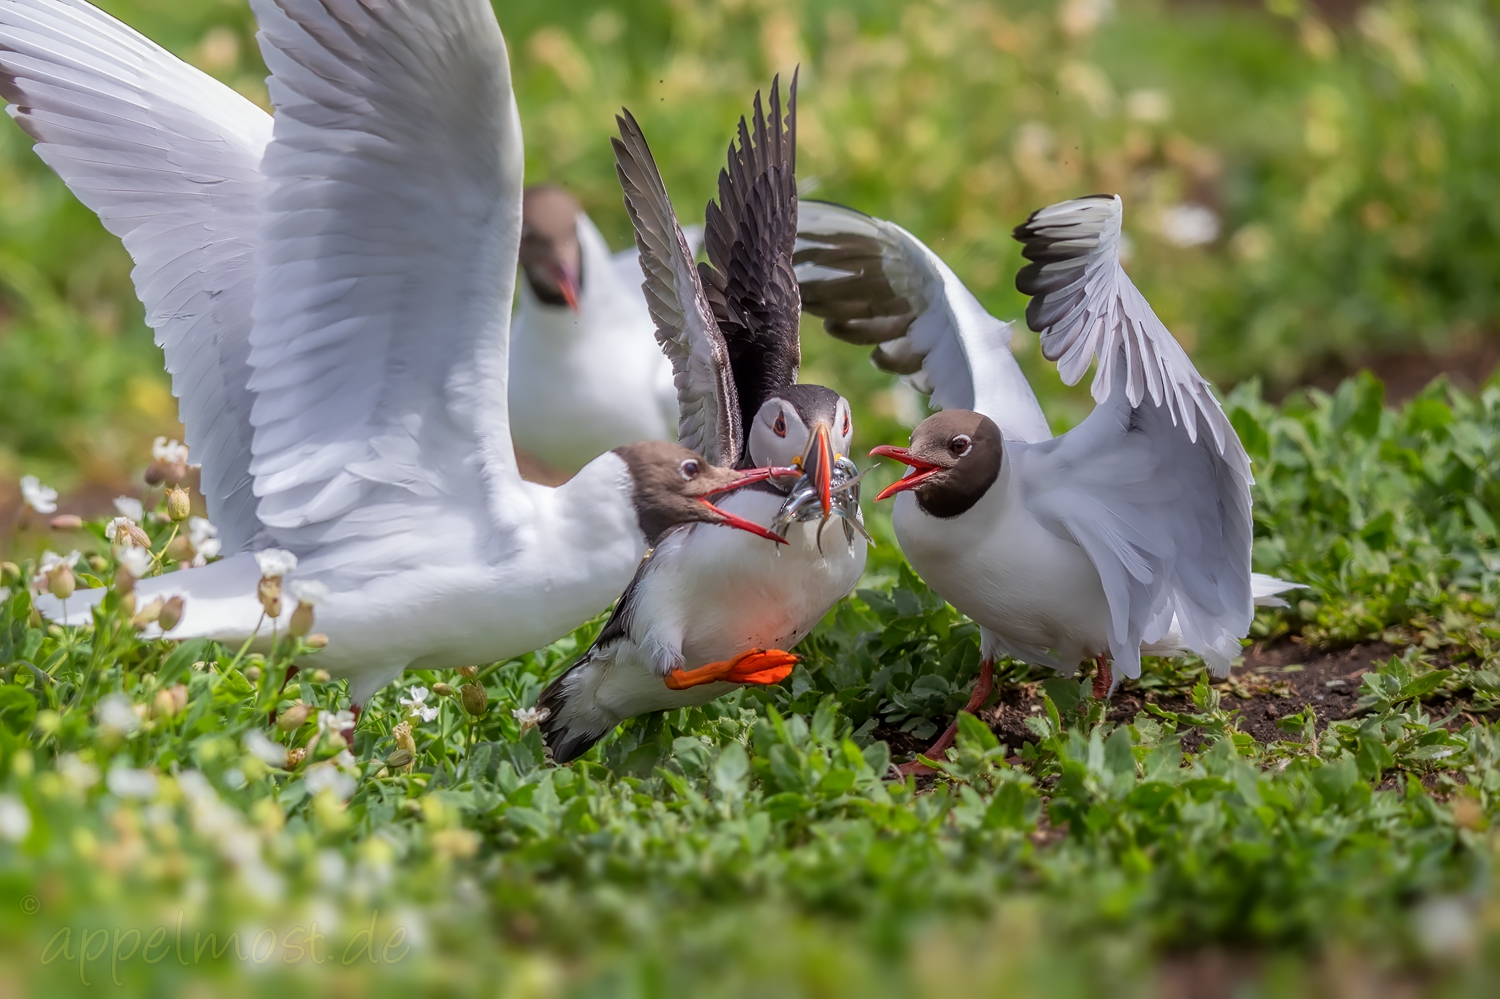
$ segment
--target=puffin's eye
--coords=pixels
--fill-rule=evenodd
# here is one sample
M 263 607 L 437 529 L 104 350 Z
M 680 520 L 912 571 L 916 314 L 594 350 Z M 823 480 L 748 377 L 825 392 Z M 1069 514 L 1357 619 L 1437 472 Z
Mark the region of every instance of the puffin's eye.
M 952 438 L 949 443 L 948 448 L 949 452 L 955 457 L 963 458 L 971 449 L 972 445 L 971 438 L 967 435 L 960 434 Z
M 851 428 L 851 420 L 849 411 L 845 408 L 843 415 L 843 421 L 842 425 L 841 436 L 845 436 L 849 435 Z
M 772 425 L 773 432 L 779 437 L 785 437 L 787 432 L 787 424 L 785 418 L 784 413 L 779 413 Z
M 686 481 L 691 480 L 699 474 L 700 470 L 700 463 L 694 459 L 687 459 L 682 462 L 679 468 L 682 479 Z

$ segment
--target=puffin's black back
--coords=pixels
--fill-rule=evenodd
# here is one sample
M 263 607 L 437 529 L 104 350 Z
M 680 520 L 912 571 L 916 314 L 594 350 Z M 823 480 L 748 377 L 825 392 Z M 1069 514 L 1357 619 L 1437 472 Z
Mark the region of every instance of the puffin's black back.
M 795 383 L 800 362 L 799 328 L 801 300 L 792 260 L 797 228 L 797 198 L 795 174 L 795 108 L 797 76 L 793 73 L 784 120 L 779 95 L 779 77 L 771 84 L 769 120 L 757 91 L 751 123 L 740 119 L 738 141 L 730 145 L 727 168 L 719 174 L 719 200 L 707 205 L 705 240 L 708 262 L 698 264 L 705 292 L 727 345 L 745 435 L 760 406 L 772 392 Z M 741 439 L 741 466 L 750 459 Z

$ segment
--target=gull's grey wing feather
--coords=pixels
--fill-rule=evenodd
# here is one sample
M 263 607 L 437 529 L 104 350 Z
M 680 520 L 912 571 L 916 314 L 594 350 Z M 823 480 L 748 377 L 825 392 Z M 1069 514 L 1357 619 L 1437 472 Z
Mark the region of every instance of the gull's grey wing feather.
M 1018 273 L 1017 288 L 1034 297 L 1027 307 L 1028 324 L 1041 335 L 1043 355 L 1057 362 L 1064 382 L 1075 384 L 1097 358 L 1098 369 L 1091 391 L 1100 405 L 1076 430 L 1056 440 L 1052 486 L 1035 495 L 1033 512 L 1052 511 L 1058 524 L 1085 547 L 1102 576 L 1112 612 L 1111 647 L 1129 675 L 1138 668 L 1138 641 L 1158 641 L 1173 631 L 1173 614 L 1184 645 L 1204 655 L 1219 670 L 1226 670 L 1252 615 L 1250 488 L 1249 458 L 1212 390 L 1124 272 L 1119 257 L 1123 205 L 1117 196 L 1096 196 L 1062 203 L 1035 212 L 1015 233 L 1030 264 Z
M 679 406 L 679 440 L 683 445 L 700 452 L 710 463 L 731 467 L 738 463 L 741 445 L 740 411 L 727 344 L 710 306 L 690 249 L 643 134 L 629 110 L 617 118 L 620 136 L 612 140 L 620 183 L 635 233 L 645 296 L 655 325 L 657 340 L 672 362 Z
M 970 409 L 992 418 L 1007 438 L 1029 441 L 1045 440 L 1051 435 L 1036 396 L 1010 350 L 1012 326 L 991 316 L 955 274 L 930 248 L 900 226 L 834 203 L 804 200 L 799 203 L 798 240 L 794 258 L 805 311 L 823 317 L 827 332 L 846 342 L 875 347 L 871 358 L 879 368 L 898 374 L 937 409 Z
M 82 0 L 8 0 L 0 6 L 0 92 L 10 104 L 7 110 L 34 141 L 36 152 L 123 243 L 134 261 L 133 279 L 165 360 L 193 459 L 202 464 L 201 488 L 227 553 L 238 551 L 259 532 L 250 474 L 251 440 L 248 354 L 261 179 L 259 165 L 272 131 L 271 117 L 234 91 L 177 58 L 109 15 Z
M 505 44 L 488 0 L 253 0 L 276 115 L 263 166 L 266 182 L 250 355 L 255 489 L 262 522 L 280 542 L 418 533 L 418 522 L 443 509 L 488 513 L 487 529 L 503 529 L 522 515 L 515 496 L 523 491 L 510 442 L 505 391 L 509 320 L 520 226 L 523 151 Z

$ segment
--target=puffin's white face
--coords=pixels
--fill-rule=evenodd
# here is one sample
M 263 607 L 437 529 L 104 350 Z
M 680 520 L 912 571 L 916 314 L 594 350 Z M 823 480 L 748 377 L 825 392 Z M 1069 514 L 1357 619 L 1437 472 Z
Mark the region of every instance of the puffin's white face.
M 810 460 L 806 452 L 814 446 L 814 434 L 820 422 L 826 430 L 832 461 L 849 454 L 852 444 L 852 418 L 848 401 L 830 390 L 824 389 L 813 398 L 797 400 L 797 405 L 787 398 L 773 397 L 762 404 L 750 428 L 748 448 L 752 463 L 758 466 L 803 466 Z

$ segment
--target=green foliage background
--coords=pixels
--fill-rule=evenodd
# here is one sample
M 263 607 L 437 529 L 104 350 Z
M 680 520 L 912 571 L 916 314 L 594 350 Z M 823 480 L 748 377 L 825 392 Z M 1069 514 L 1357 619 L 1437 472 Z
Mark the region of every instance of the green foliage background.
M 277 696 L 288 650 L 268 659 L 202 643 L 141 643 L 113 605 L 76 636 L 40 627 L 20 589 L 0 601 L 0 799 L 25 807 L 30 829 L 0 840 L 0 979 L 27 991 L 559 995 L 824 995 L 1159 992 L 1185 952 L 1250 950 L 1259 992 L 1314 995 L 1371 983 L 1480 995 L 1500 964 L 1500 898 L 1491 875 L 1500 778 L 1498 387 L 1463 395 L 1438 384 L 1396 409 L 1368 375 L 1273 406 L 1261 398 L 1331 364 L 1408 351 L 1472 350 L 1495 332 L 1500 267 L 1495 4 L 1468 0 L 1340 5 L 1337 20 L 1295 0 L 1251 3 L 679 1 L 496 5 L 512 49 L 531 178 L 569 184 L 617 247 L 629 238 L 606 139 L 621 104 L 640 118 L 685 219 L 708 199 L 734 121 L 773 73 L 801 64 L 800 174 L 805 189 L 900 222 L 936 247 L 998 316 L 1020 315 L 1011 228 L 1036 206 L 1097 189 L 1125 194 L 1134 279 L 1213 379 L 1256 464 L 1257 568 L 1309 584 L 1292 609 L 1260 615 L 1256 637 L 1294 634 L 1311 648 L 1382 638 L 1399 653 L 1365 676 L 1359 715 L 1328 725 L 1312 707 L 1281 720 L 1279 741 L 1260 743 L 1239 730 L 1235 684 L 1209 685 L 1191 665 L 1153 664 L 1140 687 L 1185 706 L 1110 724 L 1072 682 L 1009 666 L 1002 679 L 1047 693 L 1024 751 L 968 724 L 948 773 L 931 789 L 885 780 L 890 752 L 876 732 L 925 737 L 962 702 L 978 661 L 976 631 L 906 571 L 882 515 L 866 584 L 803 645 L 808 660 L 783 687 L 631 724 L 582 763 L 553 769 L 513 716 L 598 628 L 483 673 L 491 709 L 477 721 L 445 698 L 434 721 L 415 724 L 412 763 L 393 762 L 410 688 L 453 678 L 416 673 L 372 704 L 347 761 L 314 716 L 287 733 L 265 725 L 271 707 L 340 708 L 343 688 L 309 676 Z M 87 504 L 132 487 L 152 435 L 174 431 L 174 406 L 131 289 L 124 251 L 36 160 L 18 129 L 0 129 L 0 518 L 16 515 L 15 478 L 33 471 Z M 111 0 L 103 6 L 260 102 L 265 93 L 248 9 L 237 0 Z M 804 375 L 854 397 L 864 444 L 899 438 L 909 417 L 886 377 L 808 324 Z M 1021 356 L 1058 430 L 1088 411 L 1020 333 Z M 1183 204 L 1213 211 L 1219 235 L 1189 248 L 1167 238 Z M 252 731 L 310 751 L 300 765 L 270 766 L 249 748 Z M 287 962 L 287 933 L 320 924 L 326 961 Z M 265 962 L 212 953 L 235 931 L 246 950 L 269 929 L 280 946 Z M 97 523 L 74 540 L 99 556 L 85 571 L 107 582 L 114 565 Z M 30 520 L 14 536 L 0 519 L 0 547 L 26 556 L 48 540 Z M 182 925 L 188 949 L 151 963 L 140 947 Z M 351 773 L 352 796 L 315 788 L 338 763 Z M 400 960 L 369 959 L 401 929 Z

